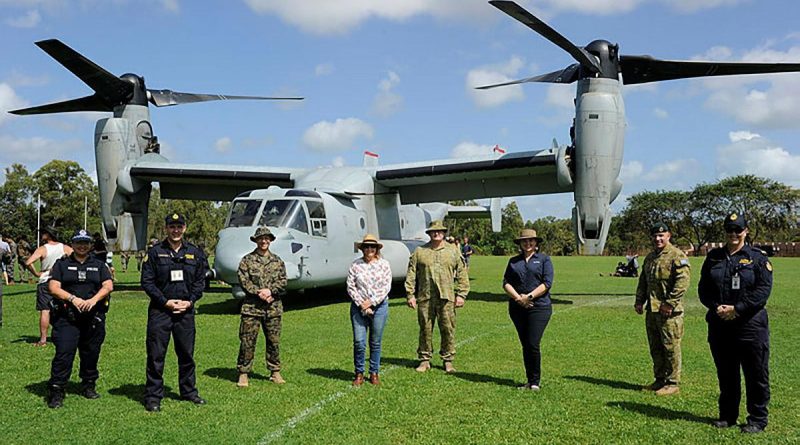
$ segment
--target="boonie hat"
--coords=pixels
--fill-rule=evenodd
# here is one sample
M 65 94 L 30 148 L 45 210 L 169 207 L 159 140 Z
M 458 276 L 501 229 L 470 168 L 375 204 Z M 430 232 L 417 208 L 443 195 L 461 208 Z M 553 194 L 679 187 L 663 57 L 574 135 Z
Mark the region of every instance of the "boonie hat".
M 276 237 L 271 232 L 268 227 L 264 226 L 259 226 L 256 230 L 253 236 L 250 237 L 251 241 L 256 242 L 258 238 L 265 236 L 270 238 L 271 241 L 274 241 Z
M 177 213 L 171 213 L 165 217 L 165 225 L 174 224 L 179 224 L 184 225 L 186 224 L 186 220 L 184 215 Z
M 82 229 L 80 229 L 75 232 L 71 239 L 72 243 L 81 242 L 91 242 L 94 240 L 93 239 L 86 230 Z
M 650 228 L 650 235 L 654 235 L 658 233 L 670 232 L 670 230 L 669 226 L 665 223 L 661 221 L 654 223 Z
M 384 246 L 380 243 L 375 235 L 370 234 L 366 234 L 361 242 L 356 244 L 357 249 L 361 249 L 365 246 L 376 246 L 379 250 Z
M 436 221 L 432 221 L 430 226 L 425 230 L 426 233 L 434 231 L 442 231 L 446 232 L 448 231 L 447 226 L 446 228 L 441 220 L 434 220 Z
M 535 239 L 540 244 L 543 240 L 542 238 L 537 236 L 536 230 L 532 229 L 523 229 L 518 237 L 513 241 L 519 245 L 521 241 L 527 239 Z
M 726 229 L 730 228 L 743 230 L 747 227 L 747 223 L 744 216 L 735 212 L 733 212 L 726 217 L 724 221 L 724 228 Z

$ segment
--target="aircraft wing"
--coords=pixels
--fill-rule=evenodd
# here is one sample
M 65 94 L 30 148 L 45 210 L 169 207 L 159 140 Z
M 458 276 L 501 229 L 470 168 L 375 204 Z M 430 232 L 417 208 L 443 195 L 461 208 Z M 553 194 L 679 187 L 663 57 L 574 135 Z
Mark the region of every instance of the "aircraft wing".
M 494 155 L 460 159 L 454 159 L 391 165 L 376 167 L 375 178 L 377 183 L 390 189 L 398 191 L 402 204 L 408 204 L 516 196 L 566 192 L 572 191 L 572 186 L 558 183 L 558 152 L 556 148 L 546 150 L 511 153 L 498 157 Z
M 294 176 L 305 170 L 273 167 L 209 164 L 184 164 L 165 162 L 159 160 L 149 161 L 144 160 L 136 163 L 128 168 L 132 179 L 150 182 L 159 182 L 161 198 L 224 201 L 230 201 L 242 192 L 273 185 L 290 188 L 294 186 Z

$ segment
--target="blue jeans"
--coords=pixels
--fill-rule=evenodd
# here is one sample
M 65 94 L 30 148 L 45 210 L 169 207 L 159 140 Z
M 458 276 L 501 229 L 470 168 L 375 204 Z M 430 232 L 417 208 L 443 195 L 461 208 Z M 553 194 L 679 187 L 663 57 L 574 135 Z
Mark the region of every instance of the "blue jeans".
M 388 316 L 388 298 L 376 307 L 375 306 L 373 316 L 363 316 L 359 307 L 353 303 L 350 309 L 350 315 L 353 331 L 353 345 L 354 365 L 356 373 L 364 373 L 365 367 L 365 354 L 367 330 L 369 330 L 370 359 L 369 372 L 377 374 L 380 369 L 381 343 L 383 332 Z

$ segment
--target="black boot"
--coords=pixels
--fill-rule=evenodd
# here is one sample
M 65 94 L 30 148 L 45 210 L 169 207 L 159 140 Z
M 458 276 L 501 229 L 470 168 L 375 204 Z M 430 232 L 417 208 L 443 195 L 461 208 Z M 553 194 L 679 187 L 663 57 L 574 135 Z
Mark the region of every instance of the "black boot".
M 48 388 L 47 404 L 49 408 L 58 408 L 62 407 L 65 395 L 64 389 L 60 387 L 53 385 Z
M 88 399 L 96 399 L 100 397 L 100 394 L 96 392 L 95 382 L 91 381 L 92 382 L 87 381 L 82 383 L 81 388 L 81 395 Z

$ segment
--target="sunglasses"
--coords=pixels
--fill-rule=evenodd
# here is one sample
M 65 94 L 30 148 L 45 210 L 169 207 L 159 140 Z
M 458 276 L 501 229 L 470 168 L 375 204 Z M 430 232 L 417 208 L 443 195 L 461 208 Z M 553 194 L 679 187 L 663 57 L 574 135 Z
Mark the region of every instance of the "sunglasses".
M 732 227 L 726 227 L 725 230 L 726 233 L 731 233 L 740 234 L 745 230 L 744 228 Z
M 379 248 L 375 245 L 362 245 L 361 249 L 376 249 Z

